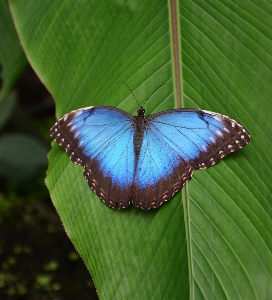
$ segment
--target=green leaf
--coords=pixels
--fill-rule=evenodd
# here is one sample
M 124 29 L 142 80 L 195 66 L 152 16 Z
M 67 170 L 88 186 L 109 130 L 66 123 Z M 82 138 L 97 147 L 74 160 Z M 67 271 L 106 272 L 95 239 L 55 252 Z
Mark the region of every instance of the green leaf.
M 38 168 L 46 165 L 46 155 L 48 150 L 46 146 L 39 140 L 32 136 L 26 134 L 16 133 L 8 134 L 0 136 L 0 175 L 8 179 L 19 180 L 25 180 L 34 175 Z
M 198 107 L 228 115 L 242 123 L 251 133 L 252 141 L 246 148 L 224 159 L 221 163 L 206 171 L 197 171 L 184 190 L 159 209 L 146 212 L 133 207 L 125 210 L 111 210 L 100 201 L 88 186 L 82 174 L 82 168 L 73 164 L 63 149 L 54 143 L 49 155 L 49 169 L 46 181 L 53 201 L 68 234 L 83 259 L 92 276 L 101 299 L 230 299 L 270 299 L 272 295 L 271 282 L 272 275 L 271 200 L 271 121 L 271 48 L 271 3 L 263 1 L 246 1 L 234 3 L 228 0 L 214 1 L 131 1 L 46 1 L 39 3 L 33 0 L 9 0 L 18 32 L 29 61 L 56 100 L 58 118 L 73 109 L 93 105 L 106 105 L 117 106 L 134 114 L 138 105 L 122 81 L 129 85 L 141 105 L 158 86 L 166 82 L 145 104 L 146 113 L 157 112 L 177 106 Z
M 4 99 L 18 78 L 25 67 L 27 63 L 24 53 L 19 41 L 14 25 L 6 0 L 0 0 L 0 102 Z

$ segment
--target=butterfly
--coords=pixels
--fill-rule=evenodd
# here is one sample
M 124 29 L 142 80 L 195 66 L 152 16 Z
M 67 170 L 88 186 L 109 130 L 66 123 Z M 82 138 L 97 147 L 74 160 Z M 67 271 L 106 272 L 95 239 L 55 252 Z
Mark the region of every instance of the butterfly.
M 196 109 L 174 109 L 153 114 L 145 117 L 145 110 L 141 105 L 138 111 L 138 115 L 134 116 L 118 108 L 103 106 L 91 106 L 73 111 L 65 115 L 56 122 L 51 129 L 50 134 L 55 141 L 66 150 L 71 160 L 76 164 L 84 167 L 84 175 L 89 185 L 104 203 L 111 208 L 125 208 L 132 204 L 145 210 L 159 207 L 162 203 L 171 199 L 175 193 L 182 189 L 186 182 L 192 178 L 193 170 L 208 168 L 220 161 L 225 156 L 249 144 L 250 136 L 247 130 L 236 121 L 226 116 L 213 112 Z

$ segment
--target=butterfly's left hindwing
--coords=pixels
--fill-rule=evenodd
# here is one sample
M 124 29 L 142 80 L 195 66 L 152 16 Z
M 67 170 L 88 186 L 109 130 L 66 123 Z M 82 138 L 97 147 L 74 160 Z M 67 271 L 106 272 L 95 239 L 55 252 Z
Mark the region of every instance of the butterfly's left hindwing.
M 134 132 L 130 115 L 118 109 L 105 107 L 91 107 L 70 112 L 55 123 L 51 130 L 51 135 L 67 152 L 73 162 L 80 165 L 84 166 L 84 174 L 90 186 L 103 201 L 110 207 L 126 207 L 130 204 L 133 180 L 134 168 L 135 163 L 133 142 Z
M 183 187 L 187 181 L 191 179 L 193 170 L 191 166 L 187 164 L 183 158 L 166 142 L 162 132 L 159 130 L 147 119 L 142 146 L 136 170 L 134 188 L 134 205 L 142 208 L 146 210 L 159 207 L 162 203 L 171 199 L 173 195 Z

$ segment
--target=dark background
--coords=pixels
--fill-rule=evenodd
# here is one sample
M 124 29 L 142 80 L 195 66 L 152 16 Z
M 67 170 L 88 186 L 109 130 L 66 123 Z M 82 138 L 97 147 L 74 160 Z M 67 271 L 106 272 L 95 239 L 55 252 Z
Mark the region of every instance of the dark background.
M 67 236 L 51 200 L 44 180 L 46 175 L 47 165 L 43 165 L 33 172 L 32 176 L 18 180 L 2 174 L 0 178 L 0 291 L 0 299 L 98 299 L 91 277 L 80 257 Z M 50 150 L 51 138 L 48 131 L 55 121 L 55 113 L 54 100 L 31 68 L 27 67 L 14 88 L 16 92 L 16 105 L 11 115 L 0 132 L 1 136 L 11 133 L 26 133 L 34 137 Z

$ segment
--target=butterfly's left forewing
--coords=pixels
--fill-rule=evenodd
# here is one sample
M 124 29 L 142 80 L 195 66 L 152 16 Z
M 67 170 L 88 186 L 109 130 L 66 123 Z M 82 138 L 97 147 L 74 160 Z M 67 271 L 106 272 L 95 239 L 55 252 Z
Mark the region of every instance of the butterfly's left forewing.
M 161 131 L 165 141 L 194 169 L 203 169 L 208 168 L 218 162 L 224 157 L 230 153 L 238 150 L 248 144 L 250 136 L 246 129 L 236 121 L 226 116 L 214 112 L 191 109 L 177 109 L 159 113 L 156 115 L 152 115 L 150 120 L 155 128 L 160 131 Z
M 84 167 L 84 173 L 89 185 L 106 204 L 111 207 L 127 207 L 130 203 L 130 196 L 132 189 L 135 160 L 134 155 L 133 138 L 134 134 L 132 116 L 116 108 L 106 107 L 90 107 L 70 112 L 55 123 L 51 130 L 51 135 L 67 152 L 73 162 Z
M 249 141 L 250 137 L 248 132 L 236 121 L 228 117 L 216 113 L 192 109 L 176 109 L 148 116 L 142 145 L 135 176 L 135 200 L 134 198 L 135 205 L 147 209 L 151 207 L 157 207 L 163 202 L 171 199 L 172 196 L 183 187 L 186 182 L 191 179 L 193 170 L 208 168 L 216 163 L 231 152 L 235 151 L 245 146 Z

